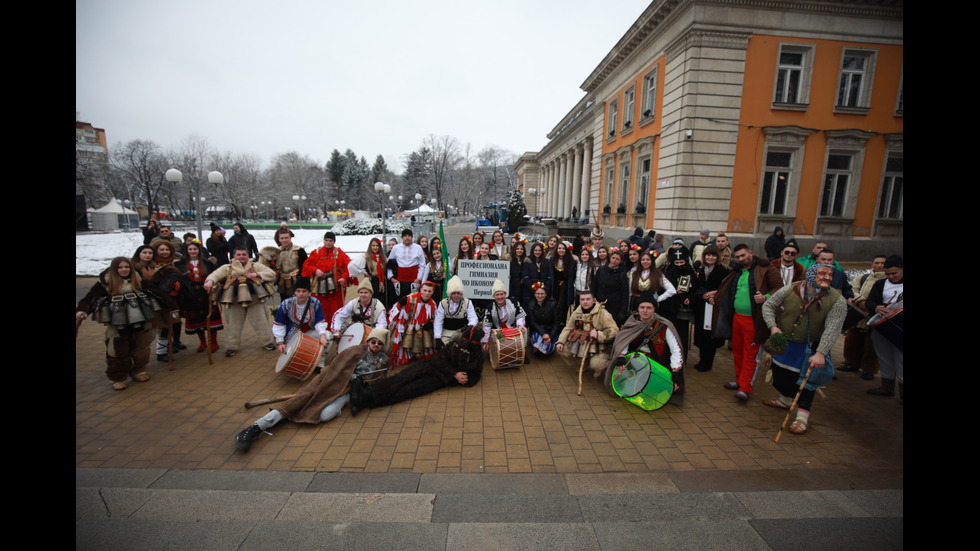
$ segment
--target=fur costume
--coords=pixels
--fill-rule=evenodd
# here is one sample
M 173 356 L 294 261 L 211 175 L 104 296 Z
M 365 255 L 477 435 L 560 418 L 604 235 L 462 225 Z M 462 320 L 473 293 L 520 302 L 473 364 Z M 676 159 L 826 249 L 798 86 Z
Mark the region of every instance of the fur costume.
M 388 406 L 409 399 L 427 394 L 447 386 L 460 386 L 455 376 L 460 372 L 465 373 L 468 380 L 462 386 L 471 387 L 479 383 L 483 362 L 482 346 L 479 341 L 483 333 L 481 326 L 470 326 L 463 330 L 460 337 L 448 343 L 433 357 L 418 361 L 396 374 L 380 381 L 365 385 L 359 378 L 352 381 L 351 396 L 352 415 L 361 409 Z

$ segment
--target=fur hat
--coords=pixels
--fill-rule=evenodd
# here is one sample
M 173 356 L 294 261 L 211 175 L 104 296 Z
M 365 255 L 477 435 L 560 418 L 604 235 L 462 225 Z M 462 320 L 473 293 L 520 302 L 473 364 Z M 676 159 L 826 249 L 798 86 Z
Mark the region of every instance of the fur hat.
M 657 301 L 653 294 L 649 291 L 645 291 L 641 293 L 636 302 L 637 305 L 644 303 L 651 303 L 656 309 L 657 305 Z
M 604 234 L 599 224 L 596 224 L 591 233 L 591 238 L 604 238 Z
M 161 244 L 166 245 L 169 249 L 172 257 L 176 254 L 176 248 L 172 242 L 164 238 L 159 237 L 152 239 L 150 246 L 155 252 Z
M 362 277 L 357 289 L 358 292 L 363 289 L 365 289 L 372 293 L 373 296 L 374 291 L 373 287 L 371 283 L 370 278 L 366 277 Z
M 389 333 L 387 329 L 379 328 L 373 328 L 370 333 L 367 340 L 374 339 L 378 339 L 382 344 L 386 344 Z
M 447 295 L 451 296 L 452 294 L 457 293 L 463 293 L 464 289 L 462 281 L 458 276 L 453 276 L 447 284 Z
M 499 292 L 502 292 L 506 294 L 508 290 L 506 286 L 502 281 L 498 279 L 493 284 L 492 290 L 492 294 L 495 295 Z
M 294 289 L 304 289 L 311 292 L 311 283 L 309 277 L 302 276 L 297 278 L 295 282 Z
M 264 246 L 260 251 L 260 255 L 266 258 L 270 262 L 274 262 L 277 260 L 280 253 L 280 249 L 276 247 L 272 246 Z

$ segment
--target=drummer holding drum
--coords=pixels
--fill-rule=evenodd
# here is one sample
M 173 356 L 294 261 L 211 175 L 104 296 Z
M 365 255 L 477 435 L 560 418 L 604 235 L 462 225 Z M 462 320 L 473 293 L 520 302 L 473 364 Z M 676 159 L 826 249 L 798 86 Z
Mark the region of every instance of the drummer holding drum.
M 292 296 L 283 301 L 278 308 L 272 327 L 272 331 L 280 354 L 286 354 L 287 343 L 296 331 L 318 339 L 325 348 L 329 341 L 328 325 L 325 319 L 321 303 L 317 300 L 311 300 L 311 285 L 309 277 L 298 277 L 295 283 Z M 325 355 L 321 354 L 317 362 L 317 368 L 323 368 Z

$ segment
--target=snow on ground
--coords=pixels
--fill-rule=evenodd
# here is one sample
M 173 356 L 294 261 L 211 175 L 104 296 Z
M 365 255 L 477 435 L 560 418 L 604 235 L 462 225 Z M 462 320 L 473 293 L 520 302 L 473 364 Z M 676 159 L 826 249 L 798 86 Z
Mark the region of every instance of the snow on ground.
M 132 257 L 138 247 L 143 244 L 143 236 L 140 231 L 132 232 L 92 233 L 76 234 L 76 276 L 96 276 L 109 266 L 112 258 L 119 256 Z M 302 247 L 309 253 L 322 245 L 324 230 L 319 229 L 313 230 L 292 229 L 295 236 L 292 242 Z M 351 257 L 355 253 L 361 253 L 366 250 L 371 238 L 380 236 L 363 235 L 337 236 L 337 245 Z M 274 246 L 273 236 L 275 229 L 249 231 L 254 237 L 259 250 L 266 246 Z M 187 232 L 178 230 L 177 236 Z

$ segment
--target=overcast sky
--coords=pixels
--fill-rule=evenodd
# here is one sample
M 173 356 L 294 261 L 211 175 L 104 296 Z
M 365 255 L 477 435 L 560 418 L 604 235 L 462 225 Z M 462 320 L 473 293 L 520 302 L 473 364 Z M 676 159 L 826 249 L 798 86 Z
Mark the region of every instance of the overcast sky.
M 648 5 L 648 0 L 502 0 L 472 3 L 464 0 L 244 1 L 190 1 L 76 0 L 76 110 L 80 119 L 106 130 L 110 146 L 134 139 L 150 139 L 167 148 L 196 133 L 221 151 L 258 154 L 265 166 L 274 154 L 294 150 L 325 163 L 331 150 L 351 148 L 372 163 L 378 153 L 399 173 L 403 156 L 417 148 L 426 134 L 449 135 L 471 144 L 474 152 L 490 144 L 519 153 L 539 150 L 546 142 L 546 135 L 584 94 L 578 87 Z

